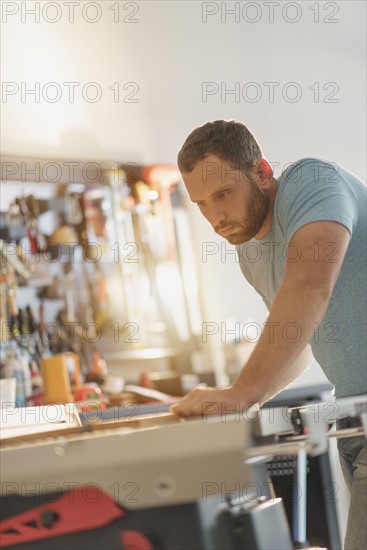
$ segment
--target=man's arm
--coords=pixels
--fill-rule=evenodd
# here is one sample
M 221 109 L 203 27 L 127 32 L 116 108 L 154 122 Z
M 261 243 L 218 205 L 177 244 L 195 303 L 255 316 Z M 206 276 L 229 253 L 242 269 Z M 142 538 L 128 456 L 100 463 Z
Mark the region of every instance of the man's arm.
M 263 404 L 287 385 L 302 372 L 295 362 L 310 340 L 317 325 L 322 319 L 325 313 L 343 262 L 350 238 L 350 233 L 344 226 L 336 222 L 314 222 L 304 226 L 295 233 L 291 241 L 299 251 L 297 261 L 288 261 L 282 284 L 275 297 L 267 322 L 267 326 L 248 361 L 233 385 L 228 388 L 198 388 L 191 391 L 177 404 L 171 406 L 171 410 L 181 416 L 200 416 L 210 414 L 220 414 L 235 410 L 242 410 L 255 403 Z
M 311 346 L 307 344 L 295 361 L 291 363 L 286 372 L 283 378 L 279 387 L 272 387 L 272 395 L 265 400 L 259 402 L 261 406 L 263 404 L 268 400 L 275 396 L 304 373 L 310 366 L 314 360 L 312 353 Z
M 234 386 L 247 402 L 259 402 L 261 405 L 281 390 L 300 374 L 299 370 L 292 368 L 293 363 L 311 339 L 316 328 L 321 321 L 325 313 L 343 262 L 350 238 L 350 232 L 342 225 L 335 222 L 315 222 L 304 226 L 296 232 L 292 239 L 293 246 L 289 255 L 298 261 L 287 261 L 283 282 L 276 295 L 264 330 L 251 356 L 235 382 Z

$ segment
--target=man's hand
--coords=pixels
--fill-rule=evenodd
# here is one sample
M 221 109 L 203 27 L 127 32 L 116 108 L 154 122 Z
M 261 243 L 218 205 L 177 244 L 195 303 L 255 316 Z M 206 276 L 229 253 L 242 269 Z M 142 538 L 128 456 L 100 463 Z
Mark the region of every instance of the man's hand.
M 255 404 L 246 402 L 243 392 L 235 386 L 231 386 L 227 388 L 211 388 L 199 386 L 191 391 L 177 404 L 171 406 L 169 410 L 179 416 L 184 417 L 196 416 L 205 417 L 211 415 L 240 414 L 246 417 L 246 412 L 250 406 Z

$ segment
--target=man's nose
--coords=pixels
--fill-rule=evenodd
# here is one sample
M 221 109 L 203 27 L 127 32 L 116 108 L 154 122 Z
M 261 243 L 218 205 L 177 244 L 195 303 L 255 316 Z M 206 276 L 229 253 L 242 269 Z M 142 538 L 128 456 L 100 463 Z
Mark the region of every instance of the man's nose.
M 223 225 L 226 219 L 226 215 L 224 211 L 220 208 L 212 207 L 209 212 L 207 217 L 212 226 L 216 228 L 217 227 Z

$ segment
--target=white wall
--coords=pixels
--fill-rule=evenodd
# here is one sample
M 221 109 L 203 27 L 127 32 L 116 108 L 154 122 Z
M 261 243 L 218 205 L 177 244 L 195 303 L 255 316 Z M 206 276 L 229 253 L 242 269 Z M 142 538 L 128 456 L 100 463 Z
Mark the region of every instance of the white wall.
M 3 148 L 8 153 L 50 154 L 140 160 L 146 162 L 173 161 L 183 140 L 192 128 L 210 119 L 234 117 L 243 121 L 256 133 L 267 159 L 282 165 L 304 155 L 315 155 L 339 162 L 360 176 L 364 176 L 365 112 L 365 3 L 357 1 L 331 2 L 326 10 L 324 2 L 320 2 L 320 23 L 314 23 L 313 2 L 283 3 L 274 10 L 275 22 L 269 23 L 268 8 L 261 2 L 252 2 L 262 14 L 260 21 L 250 24 L 242 16 L 238 24 L 230 14 L 221 22 L 220 13 L 207 17 L 207 23 L 202 22 L 205 3 L 220 10 L 223 2 L 160 1 L 121 3 L 120 20 L 131 12 L 134 4 L 139 5 L 135 23 L 113 23 L 112 1 L 99 2 L 102 19 L 93 25 L 82 18 L 81 7 L 89 3 L 81 1 L 75 12 L 75 23 L 68 23 L 68 11 L 63 1 L 58 1 L 61 20 L 53 24 L 41 17 L 39 23 L 34 22 L 34 16 L 25 13 L 25 6 L 31 8 L 36 2 L 2 2 L 3 22 L 8 4 L 20 6 L 17 14 L 8 16 L 3 25 L 2 57 L 4 82 L 40 82 L 41 87 L 48 82 L 81 82 L 74 104 L 67 102 L 67 87 L 59 103 L 47 103 L 42 97 L 38 105 L 30 96 L 23 104 L 18 93 L 3 103 Z M 204 104 L 201 92 L 203 82 L 224 82 L 229 89 L 235 83 L 257 82 L 264 94 L 256 104 L 241 99 L 237 104 L 233 95 L 221 99 L 220 94 L 210 97 Z M 110 86 L 116 83 L 134 82 L 139 86 L 138 103 L 114 103 Z M 93 104 L 82 100 L 80 89 L 86 82 L 97 82 L 102 90 L 102 100 Z M 292 104 L 283 99 L 279 90 L 290 81 L 296 81 L 303 91 L 301 100 Z M 291 24 L 282 18 L 281 9 L 290 4 L 297 5 L 299 21 Z M 338 103 L 323 103 L 332 89 L 322 90 L 326 82 L 335 82 L 340 89 L 334 96 Z M 279 82 L 273 103 L 269 102 L 265 82 Z M 316 104 L 309 89 L 317 81 L 320 86 L 320 101 Z M 338 8 L 334 23 L 323 22 L 334 6 Z M 297 16 L 296 8 L 290 6 L 283 12 L 289 18 Z M 43 15 L 49 18 L 56 16 L 55 9 L 48 8 Z M 248 17 L 254 17 L 256 11 L 248 9 Z M 91 18 L 95 12 L 91 7 L 86 13 Z M 248 2 L 237 3 L 242 9 Z M 236 3 L 226 2 L 227 9 Z M 125 97 L 131 89 L 121 92 Z

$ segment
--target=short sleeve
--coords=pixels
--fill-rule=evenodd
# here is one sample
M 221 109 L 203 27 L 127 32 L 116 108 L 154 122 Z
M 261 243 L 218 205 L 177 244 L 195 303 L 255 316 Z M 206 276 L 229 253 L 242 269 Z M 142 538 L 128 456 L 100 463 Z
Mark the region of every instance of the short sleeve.
M 310 223 L 321 221 L 332 221 L 340 223 L 345 226 L 352 236 L 358 217 L 358 209 L 357 198 L 352 185 L 348 180 L 348 173 L 335 164 L 317 159 L 303 159 L 291 165 L 280 177 L 278 194 L 276 202 L 276 214 L 287 243 L 291 240 L 294 234 L 302 227 Z

